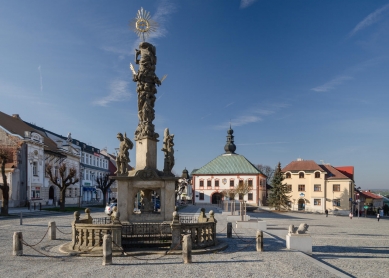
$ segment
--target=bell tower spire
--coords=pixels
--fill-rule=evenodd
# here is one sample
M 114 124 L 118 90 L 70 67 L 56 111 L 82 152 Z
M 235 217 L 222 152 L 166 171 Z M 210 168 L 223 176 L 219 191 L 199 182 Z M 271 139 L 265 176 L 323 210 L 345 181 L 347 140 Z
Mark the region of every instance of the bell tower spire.
M 234 140 L 233 131 L 230 123 L 230 128 L 227 132 L 227 141 L 225 146 L 224 149 L 227 155 L 228 154 L 235 154 L 236 146 L 234 143 Z

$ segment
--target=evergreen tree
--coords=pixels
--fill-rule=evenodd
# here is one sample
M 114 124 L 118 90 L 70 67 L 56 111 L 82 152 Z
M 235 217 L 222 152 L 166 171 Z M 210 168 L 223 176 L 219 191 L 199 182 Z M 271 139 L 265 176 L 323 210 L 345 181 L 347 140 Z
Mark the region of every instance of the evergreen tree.
M 287 209 L 289 208 L 290 196 L 287 194 L 291 192 L 289 191 L 286 184 L 282 184 L 282 183 L 284 179 L 283 175 L 281 171 L 281 165 L 279 162 L 276 171 L 275 169 L 274 175 L 271 182 L 271 186 L 273 187 L 270 194 L 269 195 L 268 201 L 269 205 L 279 211 L 282 209 Z

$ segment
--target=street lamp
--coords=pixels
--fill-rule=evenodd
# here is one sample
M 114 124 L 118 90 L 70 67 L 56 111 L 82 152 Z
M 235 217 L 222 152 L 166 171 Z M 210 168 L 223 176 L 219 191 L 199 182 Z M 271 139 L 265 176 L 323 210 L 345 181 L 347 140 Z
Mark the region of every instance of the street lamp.
M 83 176 L 83 172 L 85 168 L 84 167 L 80 165 L 80 169 L 79 176 L 80 174 L 79 190 L 79 207 L 81 207 L 82 200 L 83 194 L 82 195 L 83 191 L 82 193 L 83 188 L 82 184 Z
M 33 169 L 33 161 L 34 161 L 32 157 L 31 156 L 28 160 L 31 167 L 31 171 L 28 171 L 31 173 L 28 173 L 30 182 L 29 189 L 29 198 L 30 196 L 29 207 L 31 211 L 32 194 L 32 185 Z
M 94 188 L 94 180 L 95 172 L 91 172 L 91 177 L 92 191 Z M 93 196 L 93 190 L 91 193 L 91 201 L 93 198 L 92 199 Z

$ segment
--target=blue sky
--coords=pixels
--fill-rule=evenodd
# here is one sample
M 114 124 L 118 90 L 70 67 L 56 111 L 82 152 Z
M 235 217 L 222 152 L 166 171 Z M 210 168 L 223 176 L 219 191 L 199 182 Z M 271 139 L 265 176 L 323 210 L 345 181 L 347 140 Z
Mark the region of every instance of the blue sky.
M 18 113 L 23 119 L 63 135 L 72 132 L 72 137 L 112 152 L 118 145 L 116 134 L 124 131 L 132 139 L 138 123 L 136 85 L 132 80 L 129 63 L 134 61 L 134 50 L 140 42 L 128 25 L 140 7 L 150 11 L 160 29 L 148 40 L 157 47 L 158 62 L 156 72 L 158 76 L 168 75 L 157 93 L 155 126 L 161 137 L 166 126 L 175 136 L 176 164 L 173 171 L 180 173 L 185 167 L 190 171 L 204 165 L 223 152 L 230 121 L 234 130 L 237 153 L 244 155 L 254 164 L 266 164 L 274 167 L 280 161 L 283 167 L 299 157 L 338 166 L 353 165 L 355 169 L 355 183 L 364 189 L 375 188 L 389 188 L 387 180 L 389 128 L 388 98 L 389 78 L 389 1 L 358 1 L 354 0 L 304 1 L 225 0 L 201 1 L 114 1 L 86 0 L 52 1 L 47 0 L 21 1 L 0 0 L 0 110 L 8 114 Z M 163 169 L 163 152 L 158 152 L 158 168 Z M 135 165 L 135 151 L 131 151 L 131 164 Z

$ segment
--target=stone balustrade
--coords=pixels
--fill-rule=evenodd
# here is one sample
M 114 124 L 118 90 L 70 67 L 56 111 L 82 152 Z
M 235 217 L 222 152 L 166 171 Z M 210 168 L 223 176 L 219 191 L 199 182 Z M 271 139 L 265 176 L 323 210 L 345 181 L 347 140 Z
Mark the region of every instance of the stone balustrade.
M 76 250 L 80 251 L 98 247 L 102 247 L 103 243 L 103 239 L 104 235 L 110 234 L 112 238 L 113 245 L 118 245 L 113 247 L 121 246 L 121 234 L 122 226 L 118 218 L 120 213 L 115 212 L 111 223 L 107 224 L 93 224 L 93 219 L 90 215 L 90 210 L 86 208 L 85 212 L 88 216 L 84 219 L 80 219 L 80 214 L 77 210 L 74 214 L 75 219 L 72 223 L 72 250 Z
M 194 249 L 198 249 L 217 245 L 216 234 L 216 225 L 217 221 L 214 217 L 214 213 L 211 209 L 209 219 L 205 214 L 205 209 L 201 209 L 200 215 L 197 223 L 181 223 L 180 220 L 179 214 L 176 212 L 173 213 L 173 220 L 171 224 L 172 234 L 172 240 L 171 249 L 177 249 L 181 248 L 182 235 L 191 235 L 192 247 Z

